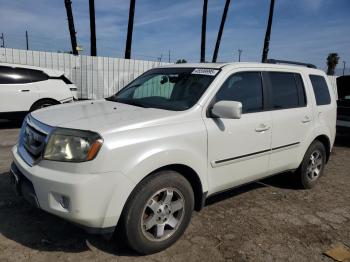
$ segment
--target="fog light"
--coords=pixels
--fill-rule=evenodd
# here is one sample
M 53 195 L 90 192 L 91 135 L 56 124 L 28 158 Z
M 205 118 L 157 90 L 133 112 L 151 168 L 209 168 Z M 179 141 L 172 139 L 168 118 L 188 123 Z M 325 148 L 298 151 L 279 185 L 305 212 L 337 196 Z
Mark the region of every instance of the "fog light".
M 69 203 L 70 201 L 68 197 L 64 196 L 60 196 L 59 203 L 62 207 L 62 208 L 67 209 L 69 209 Z

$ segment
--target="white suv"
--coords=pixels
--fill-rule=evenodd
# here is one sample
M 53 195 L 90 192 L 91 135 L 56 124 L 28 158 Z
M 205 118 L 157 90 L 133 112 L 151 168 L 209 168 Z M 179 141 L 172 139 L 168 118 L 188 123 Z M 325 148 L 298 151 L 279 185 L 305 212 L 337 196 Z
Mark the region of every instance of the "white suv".
M 14 159 L 10 174 L 17 191 L 39 208 L 80 225 L 92 233 L 104 233 L 113 232 L 117 224 L 121 227 L 128 244 L 139 253 L 146 254 L 159 251 L 171 245 L 182 235 L 190 221 L 193 209 L 199 210 L 204 206 L 207 197 L 219 192 L 275 174 L 287 171 L 296 171 L 295 176 L 303 188 L 312 188 L 321 175 L 331 151 L 335 137 L 336 117 L 336 102 L 325 72 L 308 67 L 253 63 L 231 63 L 227 64 L 195 64 L 173 65 L 149 70 L 113 96 L 105 100 L 64 105 L 41 109 L 30 114 L 23 123 L 18 144 L 12 150 Z
M 33 111 L 40 108 L 63 103 L 71 102 L 75 99 L 77 99 L 77 88 L 64 74 L 64 72 L 30 66 L 0 63 L 0 118 L 11 119 L 23 118 L 28 111 Z

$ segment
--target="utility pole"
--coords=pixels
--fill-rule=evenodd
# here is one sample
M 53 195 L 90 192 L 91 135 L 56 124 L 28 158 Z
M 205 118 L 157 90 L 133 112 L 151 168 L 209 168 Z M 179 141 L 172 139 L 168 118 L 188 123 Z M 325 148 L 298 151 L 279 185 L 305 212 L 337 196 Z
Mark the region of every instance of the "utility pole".
M 208 0 L 204 0 L 203 3 L 202 23 L 201 40 L 201 49 L 200 58 L 200 62 L 205 62 L 205 57 L 206 39 L 206 32 L 207 10 Z
M 4 48 L 5 48 L 4 35 L 2 32 L 0 39 L 2 40 L 2 44 L 1 47 Z
M 29 50 L 29 45 L 28 38 L 28 34 L 27 29 L 25 34 L 26 36 L 26 50 Z
M 91 56 L 95 56 L 97 55 L 96 40 L 96 35 L 95 16 L 95 9 L 94 0 L 89 0 L 89 4 L 90 22 L 90 48 Z
M 168 50 L 168 60 L 169 64 L 171 61 L 171 57 L 170 50 Z
M 345 71 L 346 61 L 343 61 L 343 77 L 345 75 Z
M 265 36 L 264 43 L 262 58 L 262 62 L 264 63 L 267 62 L 269 49 L 270 39 L 272 23 L 273 19 L 274 9 L 275 0 L 270 0 L 270 5 L 268 22 Z
M 162 55 L 161 53 L 160 57 L 157 58 L 158 62 L 161 62 L 162 60 L 163 53 Z
M 135 4 L 136 0 L 130 0 L 129 16 L 128 25 L 127 35 L 126 44 L 125 55 L 125 59 L 130 59 L 131 57 L 132 36 L 133 32 L 133 28 L 135 9 Z
M 65 4 L 67 15 L 69 29 L 71 41 L 72 48 L 72 52 L 74 55 L 78 55 L 77 46 L 76 33 L 74 25 L 74 21 L 73 16 L 71 5 L 71 0 L 64 0 Z
M 243 51 L 242 49 L 238 49 L 238 53 L 239 57 L 238 61 L 241 62 L 241 55 Z
M 227 14 L 230 3 L 230 0 L 226 0 L 225 6 L 224 9 L 220 26 L 217 37 L 217 39 L 213 55 L 212 62 L 216 62 L 220 45 L 222 35 L 224 27 Z

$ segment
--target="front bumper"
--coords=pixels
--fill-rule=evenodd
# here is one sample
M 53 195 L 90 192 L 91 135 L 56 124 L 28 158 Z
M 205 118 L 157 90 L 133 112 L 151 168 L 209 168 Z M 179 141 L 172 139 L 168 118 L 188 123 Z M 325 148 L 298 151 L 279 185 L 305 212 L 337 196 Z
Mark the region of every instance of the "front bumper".
M 17 190 L 23 195 L 25 199 L 41 209 L 77 224 L 91 233 L 109 233 L 116 226 L 127 198 L 135 185 L 123 174 L 116 172 L 93 174 L 70 173 L 49 169 L 38 165 L 30 166 L 24 162 L 17 152 L 17 145 L 12 149 L 13 161 L 10 174 L 15 172 L 22 184 L 16 186 Z M 32 190 L 22 190 L 23 185 L 27 188 Z

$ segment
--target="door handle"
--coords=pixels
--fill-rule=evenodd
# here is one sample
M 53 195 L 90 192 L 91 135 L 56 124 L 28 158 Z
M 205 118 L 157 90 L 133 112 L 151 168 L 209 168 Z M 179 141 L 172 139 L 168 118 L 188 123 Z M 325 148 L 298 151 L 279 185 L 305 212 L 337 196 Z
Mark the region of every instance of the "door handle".
M 307 123 L 312 121 L 312 120 L 309 116 L 305 116 L 303 120 L 302 119 L 302 123 Z
M 266 124 L 262 124 L 260 125 L 256 128 L 255 129 L 256 132 L 262 132 L 266 131 L 270 129 L 270 127 L 265 125 Z
M 20 90 L 20 92 L 27 92 L 31 91 L 27 89 L 24 89 Z

